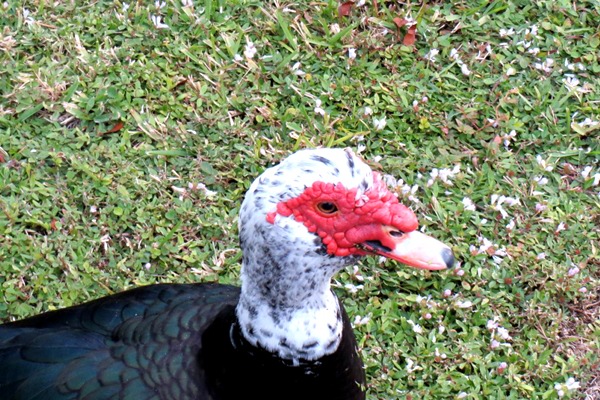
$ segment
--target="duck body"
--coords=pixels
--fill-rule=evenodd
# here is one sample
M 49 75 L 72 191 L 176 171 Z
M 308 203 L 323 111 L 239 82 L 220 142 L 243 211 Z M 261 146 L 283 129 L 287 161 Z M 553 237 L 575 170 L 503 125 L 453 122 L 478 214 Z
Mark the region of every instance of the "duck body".
M 0 390 L 7 399 L 50 400 L 83 399 L 168 399 L 179 400 L 196 399 L 217 400 L 250 398 L 273 399 L 363 399 L 364 372 L 348 318 L 344 313 L 344 337 L 336 352 L 317 361 L 302 360 L 297 365 L 247 342 L 241 333 L 235 314 L 240 292 L 238 287 L 215 284 L 161 284 L 137 288 L 80 305 L 47 313 L 0 326 Z
M 365 375 L 350 322 L 343 307 L 331 289 L 331 279 L 341 269 L 356 262 L 360 256 L 373 254 L 393 259 L 417 268 L 439 270 L 453 266 L 454 258 L 448 246 L 417 231 L 417 219 L 413 212 L 399 203 L 377 174 L 349 150 L 335 149 L 301 150 L 260 175 L 250 187 L 240 209 L 239 236 L 243 255 L 240 288 L 219 284 L 155 285 L 133 289 L 76 306 L 0 325 L 0 396 L 3 400 L 128 399 L 228 400 L 233 399 L 328 399 L 359 400 L 365 398 Z

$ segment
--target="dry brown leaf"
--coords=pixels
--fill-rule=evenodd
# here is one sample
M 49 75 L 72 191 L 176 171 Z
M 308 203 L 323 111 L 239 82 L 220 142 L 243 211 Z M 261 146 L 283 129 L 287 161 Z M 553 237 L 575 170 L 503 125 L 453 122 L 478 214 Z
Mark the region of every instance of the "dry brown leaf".
M 115 124 L 110 130 L 100 133 L 100 135 L 103 135 L 117 132 L 123 128 L 125 122 L 119 121 L 115 123 Z
M 415 43 L 416 39 L 416 33 L 417 25 L 415 24 L 408 28 L 408 31 L 403 40 L 403 44 L 407 46 L 411 46 Z
M 338 12 L 340 17 L 349 16 L 354 5 L 354 2 L 350 1 L 349 1 L 342 3 L 338 8 Z

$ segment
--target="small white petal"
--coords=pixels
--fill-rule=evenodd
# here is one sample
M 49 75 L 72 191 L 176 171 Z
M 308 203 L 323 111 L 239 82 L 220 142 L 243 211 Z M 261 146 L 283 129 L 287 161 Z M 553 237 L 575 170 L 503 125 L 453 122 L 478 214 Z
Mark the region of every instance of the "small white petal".
M 471 72 L 466 64 L 462 64 L 461 67 L 461 72 L 466 76 L 468 76 L 472 73 Z
M 355 59 L 357 55 L 356 50 L 355 48 L 349 48 L 348 51 L 348 56 L 350 60 L 354 60 Z
M 377 119 L 378 118 L 373 118 L 373 125 L 376 131 L 377 130 L 383 130 L 385 127 L 387 122 L 385 116 L 381 117 L 383 118 Z

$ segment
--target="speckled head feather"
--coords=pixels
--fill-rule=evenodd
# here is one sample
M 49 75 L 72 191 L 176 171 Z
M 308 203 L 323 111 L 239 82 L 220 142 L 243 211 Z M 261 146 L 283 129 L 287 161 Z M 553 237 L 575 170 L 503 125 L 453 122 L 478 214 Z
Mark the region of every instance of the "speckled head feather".
M 395 196 L 390 193 L 377 174 L 349 150 L 337 149 L 300 150 L 276 166 L 268 169 L 251 185 L 240 210 L 240 239 L 243 252 L 242 295 L 237 310 L 238 319 L 244 335 L 250 342 L 274 352 L 287 359 L 303 359 L 314 360 L 335 350 L 340 340 L 342 327 L 338 302 L 330 289 L 330 281 L 334 273 L 356 259 L 353 255 L 365 254 L 356 244 L 369 239 L 371 224 L 390 224 L 400 230 L 411 231 L 418 226 L 413 212 L 399 204 Z

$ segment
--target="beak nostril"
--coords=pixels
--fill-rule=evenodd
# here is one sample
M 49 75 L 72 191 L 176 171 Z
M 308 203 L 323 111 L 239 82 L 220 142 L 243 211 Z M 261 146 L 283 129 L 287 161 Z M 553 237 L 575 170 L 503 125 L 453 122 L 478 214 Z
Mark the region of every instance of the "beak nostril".
M 453 268 L 455 262 L 455 258 L 452 251 L 448 248 L 442 250 L 442 258 L 446 264 L 446 268 L 450 269 Z
M 396 230 L 390 230 L 389 232 L 390 236 L 395 237 L 400 237 L 404 235 L 404 232 Z

